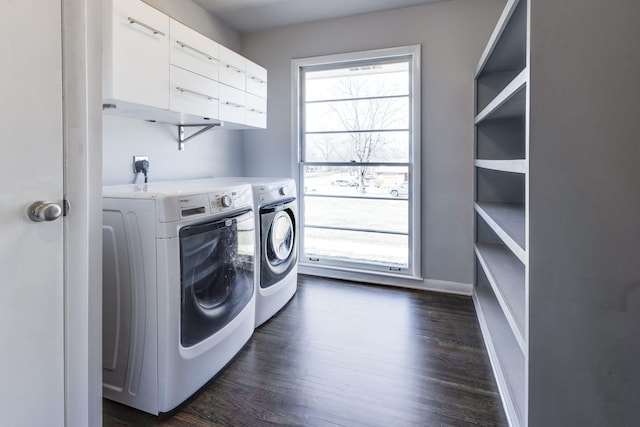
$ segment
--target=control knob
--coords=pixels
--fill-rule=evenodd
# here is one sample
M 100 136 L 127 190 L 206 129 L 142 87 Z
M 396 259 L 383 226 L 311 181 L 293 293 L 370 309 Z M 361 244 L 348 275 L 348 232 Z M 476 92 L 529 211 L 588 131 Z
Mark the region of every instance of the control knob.
M 286 194 L 286 186 L 285 188 L 284 186 L 279 188 L 279 193 L 281 196 L 285 196 Z
M 230 195 L 225 195 L 221 197 L 221 206 L 227 208 L 231 206 L 233 201 Z

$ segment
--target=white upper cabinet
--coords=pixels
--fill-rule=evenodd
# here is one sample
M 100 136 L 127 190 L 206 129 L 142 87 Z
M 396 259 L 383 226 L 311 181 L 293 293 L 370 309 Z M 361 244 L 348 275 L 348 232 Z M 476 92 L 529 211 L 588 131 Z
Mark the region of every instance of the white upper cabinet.
M 246 60 L 246 90 L 247 92 L 262 98 L 267 98 L 267 70 L 251 61 Z
M 143 2 L 127 0 L 103 0 L 103 98 L 108 101 L 116 100 L 165 109 L 169 109 L 169 69 L 167 65 L 169 61 L 169 17 Z
M 170 64 L 177 66 L 213 80 L 218 80 L 219 58 L 219 45 L 214 41 L 173 19 L 170 19 Z
M 153 121 L 176 124 L 208 124 L 223 122 L 226 129 L 266 128 L 267 70 L 161 12 L 141 0 L 103 0 L 103 92 L 104 112 Z
M 219 82 L 244 91 L 246 90 L 246 59 L 242 56 L 231 50 L 220 45 L 220 61 Z

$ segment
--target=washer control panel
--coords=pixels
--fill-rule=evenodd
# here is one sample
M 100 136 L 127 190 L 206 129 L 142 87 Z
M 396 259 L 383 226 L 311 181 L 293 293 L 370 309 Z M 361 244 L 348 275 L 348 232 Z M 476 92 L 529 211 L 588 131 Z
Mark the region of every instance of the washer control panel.
M 250 186 L 243 186 L 241 187 L 235 187 L 212 192 L 209 193 L 209 197 L 211 213 L 217 213 L 229 210 L 245 207 L 252 207 L 252 195 Z

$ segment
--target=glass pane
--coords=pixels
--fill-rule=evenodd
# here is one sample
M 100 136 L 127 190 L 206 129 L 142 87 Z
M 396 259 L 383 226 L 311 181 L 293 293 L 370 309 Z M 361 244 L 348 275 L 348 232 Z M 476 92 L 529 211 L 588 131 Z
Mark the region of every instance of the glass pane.
M 408 264 L 408 237 L 404 235 L 398 235 L 377 233 L 305 228 L 304 235 L 304 257 L 311 257 L 330 258 L 351 261 L 356 261 L 374 263 L 378 263 L 406 268 Z
M 304 159 L 308 162 L 348 162 L 355 161 L 360 163 L 375 162 L 394 162 L 409 163 L 409 131 L 401 132 L 375 132 L 324 134 L 308 134 L 305 138 L 305 148 Z
M 404 130 L 409 130 L 409 97 L 399 98 L 379 98 L 355 99 L 305 104 L 305 132 L 313 132 L 344 131 L 397 129 Z
M 408 186 L 409 170 L 408 166 L 368 166 L 364 165 L 348 166 L 305 165 L 303 173 L 304 191 L 305 195 L 326 195 L 356 197 L 374 197 L 389 198 L 393 197 L 408 198 Z
M 410 90 L 409 75 L 409 64 L 407 60 L 399 63 L 373 64 L 355 64 L 336 69 L 305 72 L 305 101 L 315 101 L 361 97 L 408 95 Z
M 408 233 L 408 201 L 404 199 L 391 200 L 385 199 L 343 198 L 320 197 L 305 197 L 305 226 L 318 226 L 348 228 L 391 232 Z

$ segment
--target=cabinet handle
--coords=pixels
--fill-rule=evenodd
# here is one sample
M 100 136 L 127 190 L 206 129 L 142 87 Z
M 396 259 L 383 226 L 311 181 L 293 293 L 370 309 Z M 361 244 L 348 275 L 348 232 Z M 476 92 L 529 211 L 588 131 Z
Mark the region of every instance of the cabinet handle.
M 260 84 L 266 84 L 267 82 L 267 81 L 255 76 L 250 76 L 250 79 L 255 81 Z
M 238 108 L 243 108 L 246 106 L 239 104 L 229 101 L 224 101 L 223 104 Z
M 158 35 L 165 36 L 165 33 L 162 32 L 148 25 L 133 18 L 129 17 L 127 18 L 130 24 L 137 24 L 150 31 L 155 35 Z
M 208 95 L 198 92 L 187 89 L 180 87 L 176 87 L 177 90 L 183 93 L 187 93 L 196 96 L 203 98 L 205 98 L 208 100 L 218 100 L 218 98 Z
M 245 71 L 237 67 L 230 64 L 225 64 L 226 68 L 227 68 L 235 70 L 239 73 L 244 73 Z
M 185 43 L 178 40 L 176 42 L 180 47 L 189 49 L 196 53 L 201 55 L 207 58 L 208 60 L 212 60 L 217 62 L 220 61 L 216 58 L 208 54 Z
M 254 112 L 258 114 L 264 114 L 267 112 L 263 111 L 253 108 L 249 109 L 250 112 Z

